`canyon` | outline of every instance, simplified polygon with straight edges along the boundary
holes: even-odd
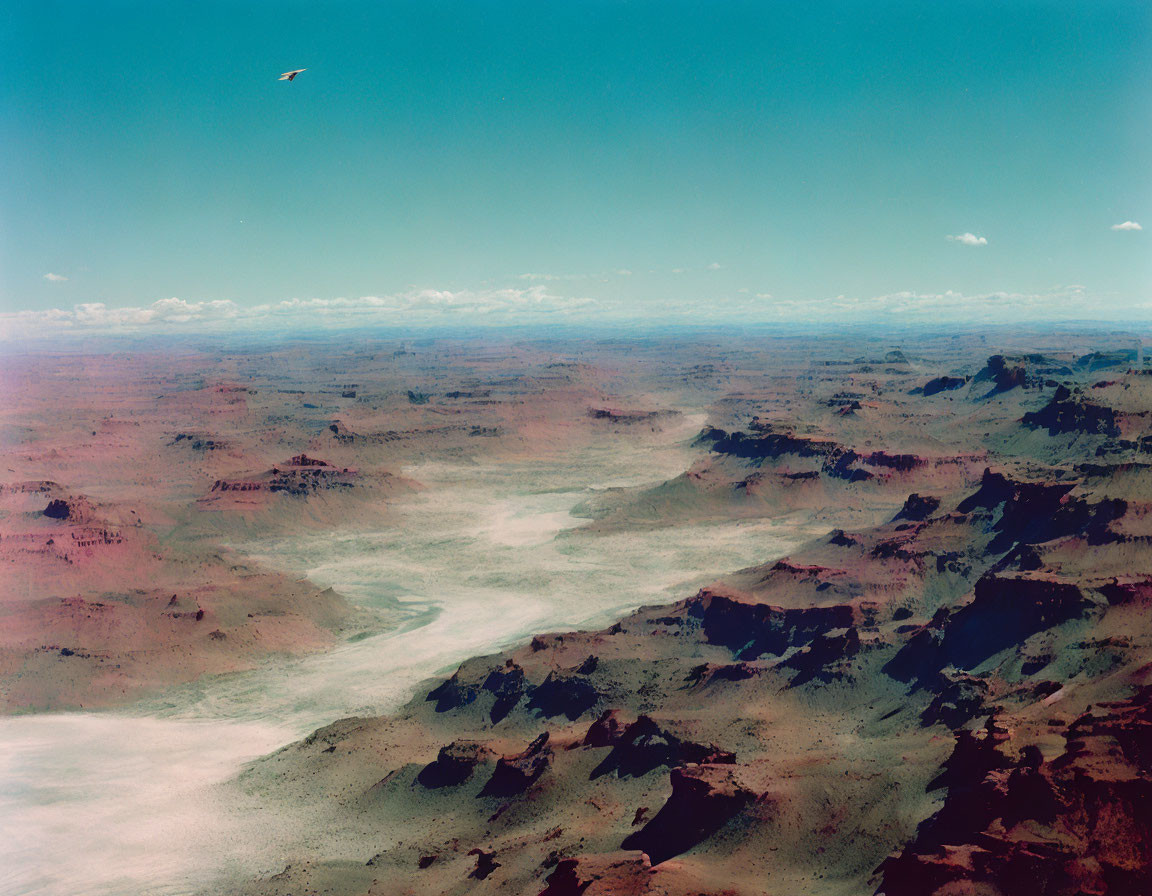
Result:
[[[979,335],[845,336],[702,331],[629,338],[599,335],[324,339],[287,344],[41,353],[3,358],[4,481],[0,490],[0,736],[9,749],[0,808],[23,828],[1,854],[14,893],[98,892],[643,894],[1141,894],[1152,888],[1149,831],[1141,800],[1151,784],[1152,376],[1120,335],[1066,331]],[[122,845],[102,843],[83,829],[102,810]],[[132,782],[151,773],[173,780],[170,798]],[[45,782],[63,765],[76,785],[53,794]]]

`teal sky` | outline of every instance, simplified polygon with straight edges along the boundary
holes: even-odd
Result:
[[[34,319],[122,323],[268,311],[522,315],[543,311],[607,316],[795,319],[944,312],[992,319],[1152,315],[1152,4],[1145,1],[913,3],[859,2],[363,2],[58,2],[11,0],[0,11],[0,312],[65,310]],[[106,309],[145,309],[176,296],[155,314],[109,318]],[[276,81],[281,71],[305,67],[294,83]]]

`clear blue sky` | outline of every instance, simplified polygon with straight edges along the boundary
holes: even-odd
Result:
[[[254,305],[439,290],[450,296],[532,288],[535,302],[589,298],[615,313],[659,315],[663,307],[699,308],[706,316],[825,313],[840,296],[865,299],[901,294],[952,308],[970,296],[1019,293],[1042,315],[1047,294],[1119,317],[1152,299],[1152,2],[1021,2],[529,2],[291,2],[56,2],[12,0],[0,6],[0,310],[70,308],[83,302],[143,308],[161,298]],[[277,82],[279,72],[303,67],[295,83]]]

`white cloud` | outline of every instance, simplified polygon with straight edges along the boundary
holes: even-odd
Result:
[[[98,335],[168,333],[331,331],[354,327],[403,326],[536,324],[566,321],[603,322],[659,320],[689,323],[749,322],[794,324],[959,325],[1083,320],[1086,315],[1152,319],[1152,301],[1144,306],[1126,304],[1116,296],[1102,296],[1077,285],[1058,286],[1038,293],[991,292],[981,293],[900,291],[882,295],[797,298],[759,292],[702,302],[698,299],[605,300],[557,295],[543,284],[516,287],[455,290],[416,288],[385,296],[293,298],[246,308],[230,301],[190,301],[170,297],[142,307],[110,307],[104,303],[83,303],[70,308],[0,314],[0,340],[41,338],[66,333]]]
[[[43,279],[53,282],[65,282],[70,279],[66,276],[49,272],[44,275]]]
[[[575,281],[585,280],[602,277],[602,274],[577,273],[571,274],[527,273],[523,273],[518,276],[519,280],[542,282]]]
[[[622,268],[616,270],[615,273],[619,276],[632,276],[633,272],[632,270]]]
[[[53,309],[0,314],[0,337],[13,338],[47,335],[57,332],[117,332],[136,331],[145,327],[161,328],[194,324],[202,325],[234,319],[240,315],[240,308],[231,301],[212,301],[190,302],[177,298],[161,299],[145,307],[110,308],[103,302],[81,303],[70,309]]]
[[[245,316],[280,318],[300,318],[311,321],[373,318],[385,322],[390,319],[399,322],[414,317],[424,319],[456,315],[481,315],[490,316],[564,313],[586,308],[596,303],[590,299],[570,299],[551,294],[541,285],[525,288],[512,288],[455,291],[430,289],[415,289],[405,293],[381,297],[377,296],[299,299],[295,298],[271,304],[256,306]]]
[[[902,291],[871,297],[841,296],[817,300],[777,300],[767,307],[783,319],[822,321],[840,320],[854,322],[892,321],[909,324],[924,323],[1015,323],[1027,321],[1072,320],[1084,318],[1092,297],[1083,286],[1061,286],[1039,293],[996,292],[968,294],[952,290],[936,293]]]
[[[587,313],[598,304],[592,299],[555,296],[538,284],[532,287],[456,291],[417,288],[400,294],[383,296],[292,299],[245,308],[227,300],[189,302],[179,298],[162,299],[147,306],[112,308],[103,303],[81,303],[72,308],[0,314],[0,337],[19,338],[62,332],[121,333],[127,332],[219,329],[223,325],[238,327],[285,328],[305,327],[336,328],[361,325],[426,324],[461,318],[492,322],[538,320],[548,316]]]
[[[673,268],[670,273],[677,274],[682,274],[688,270],[684,268]]]
[[[976,235],[970,232],[966,232],[958,235],[948,235],[947,239],[951,241],[957,242],[967,246],[982,246],[987,245],[988,241],[985,237]]]
[[[146,307],[110,308],[103,302],[77,304],[71,311],[56,309],[44,312],[32,311],[20,312],[15,315],[4,315],[5,319],[17,318],[29,322],[42,321],[86,328],[119,328],[166,323],[180,324],[195,321],[231,320],[239,315],[240,309],[235,303],[225,300],[190,302],[177,298],[160,299]]]
[[[722,269],[723,266],[717,262],[712,262],[707,266],[707,270],[712,271],[716,271]]]
[[[1140,231],[1144,228],[1137,222],[1133,221],[1126,221],[1122,223],[1112,225],[1110,229],[1114,231]]]

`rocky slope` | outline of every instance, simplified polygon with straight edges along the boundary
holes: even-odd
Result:
[[[1152,479],[1141,457],[1152,378],[1122,368],[1125,357],[995,356],[961,385],[927,391],[931,371],[908,375],[893,408],[948,400],[936,424],[980,451],[910,451],[874,417],[871,433],[797,434],[760,419],[706,431],[707,467],[766,473],[777,489],[785,476],[844,490],[831,503],[876,490],[891,507],[879,523],[839,527],[791,556],[735,573],[672,606],[643,609],[602,631],[541,634],[519,650],[466,662],[448,679],[430,685],[396,717],[339,721],[249,770],[246,784],[312,807],[342,849],[317,850],[247,888],[254,893],[766,894],[1141,894],[1149,891],[1151,833],[1142,798],[1152,785],[1152,625]],[[1092,388],[1101,364],[1110,384]]]

